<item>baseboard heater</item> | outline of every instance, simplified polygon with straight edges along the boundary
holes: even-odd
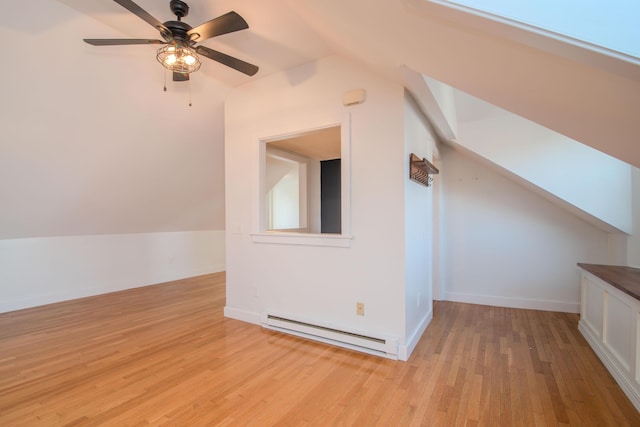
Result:
[[[262,326],[266,328],[322,342],[397,360],[398,352],[398,347],[397,340],[381,337],[377,337],[366,334],[338,329],[334,327],[326,325],[321,325],[307,321],[293,318],[292,317],[266,313],[262,317]]]

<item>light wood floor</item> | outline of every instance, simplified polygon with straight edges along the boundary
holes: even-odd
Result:
[[[434,305],[434,319],[408,362],[395,362],[289,336],[223,317],[225,294],[224,274],[217,274],[0,315],[0,426],[115,425],[257,425],[329,426],[333,425],[388,426],[423,425],[449,426],[583,425],[640,426],[640,417],[576,329],[578,315],[441,302]]]

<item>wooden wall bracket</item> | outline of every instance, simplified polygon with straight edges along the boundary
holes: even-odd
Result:
[[[420,158],[412,152],[410,158],[410,179],[422,185],[429,187],[433,179],[430,175],[439,174],[439,170],[431,163],[425,158]]]

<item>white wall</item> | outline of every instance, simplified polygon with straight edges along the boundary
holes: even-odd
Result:
[[[472,303],[573,312],[578,312],[580,297],[580,270],[575,264],[579,262],[606,264],[608,259],[608,238],[607,234],[494,171],[469,155],[447,148],[443,153],[443,172],[442,177],[444,196],[444,255],[445,299]]]
[[[224,231],[192,231],[188,232],[176,232],[34,238],[0,240],[0,313],[29,307],[153,284],[225,270]]]
[[[616,229],[630,234],[632,228],[631,207],[631,166],[626,163],[515,115],[477,100],[471,101],[469,96],[458,92],[457,96],[461,104],[470,103],[486,116],[476,116],[474,120],[464,120],[459,123],[457,143],[494,163],[543,190]],[[465,115],[483,114],[476,112],[470,112]]]
[[[164,93],[164,70],[155,60],[154,46],[95,47],[82,42],[83,37],[118,37],[118,32],[57,2],[35,0],[26,4],[15,2],[7,5],[0,26],[0,36],[5,44],[15,46],[22,69],[0,66],[0,234],[0,312],[224,270],[224,203],[223,106],[221,98],[207,95],[225,93],[230,89],[215,80],[194,75],[191,82],[192,104],[189,108],[189,85],[169,82]]]
[[[405,121],[404,148],[405,152],[404,222],[406,283],[405,294],[405,311],[406,333],[409,342],[415,341],[415,345],[433,316],[432,308],[433,294],[433,259],[432,250],[434,238],[433,223],[433,186],[426,187],[409,179],[410,167],[408,160],[413,153],[432,162],[435,149],[435,139],[412,97],[408,93],[405,97],[404,111]]]
[[[261,313],[269,310],[335,326],[404,340],[404,220],[403,184],[405,176],[403,141],[403,87],[381,79],[337,57],[329,57],[243,85],[233,92],[226,103],[226,146],[227,290],[226,315],[257,323]],[[348,248],[253,243],[251,234],[256,227],[260,139],[339,123],[350,113],[351,163],[342,166],[351,170],[351,225],[352,239]],[[360,88],[367,90],[367,102],[348,108],[342,106],[343,92]],[[356,316],[356,301],[365,303],[365,316]]]
[[[55,1],[34,0],[27,5],[17,1],[7,6],[0,30],[0,37],[6,45],[19,46],[20,71],[8,66],[0,67],[0,129],[0,240],[30,237],[200,230],[222,230],[224,226],[224,131],[222,98],[208,95],[228,93],[229,88],[213,79],[194,75],[191,82],[193,106],[189,107],[189,84],[168,82],[168,92],[163,91],[164,69],[156,62],[154,46],[94,47],[83,42],[82,37],[119,37],[118,32]],[[32,10],[47,10],[36,17]]]

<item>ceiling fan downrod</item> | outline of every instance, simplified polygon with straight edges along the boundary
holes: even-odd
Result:
[[[171,0],[170,3],[170,8],[173,14],[176,15],[178,21],[181,21],[182,18],[188,15],[189,10],[189,6],[184,2],[180,0]]]

